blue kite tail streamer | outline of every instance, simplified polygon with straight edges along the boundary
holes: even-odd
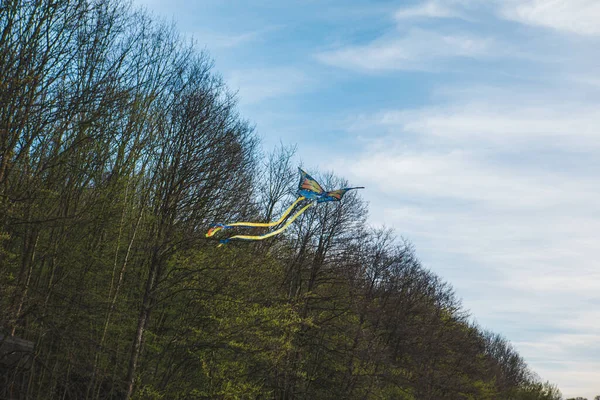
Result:
[[[228,243],[229,243],[230,239],[228,238],[224,239],[219,240],[219,244],[220,243],[217,247],[220,247]]]

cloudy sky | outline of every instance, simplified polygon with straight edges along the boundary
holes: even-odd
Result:
[[[360,193],[370,202],[371,223],[390,226],[413,243],[424,264],[450,282],[480,325],[505,335],[540,376],[557,384],[566,397],[600,395],[600,268],[597,255],[600,241],[600,46],[600,3],[596,0],[432,0],[428,1],[304,0],[201,1],[185,0],[136,0],[156,15],[175,21],[180,31],[192,36],[215,58],[215,65],[232,89],[239,91],[241,113],[254,122],[267,150],[279,142],[298,145],[299,155],[309,169],[332,171],[368,188]]]

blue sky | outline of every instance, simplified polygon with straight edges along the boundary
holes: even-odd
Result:
[[[156,15],[175,21],[180,31],[192,37],[215,58],[215,67],[232,89],[239,91],[240,112],[255,124],[267,150],[280,142],[298,145],[298,154],[308,168],[330,171],[368,188],[360,193],[370,204],[370,223],[390,226],[413,243],[425,265],[450,282],[480,325],[505,335],[540,376],[559,385],[565,397],[600,395],[600,272],[597,249],[600,242],[600,72],[600,2],[593,0],[507,0],[345,1],[341,0],[249,1],[136,0]]]

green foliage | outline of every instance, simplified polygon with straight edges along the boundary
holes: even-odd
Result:
[[[513,398],[516,400],[562,400],[562,395],[559,389],[554,385],[549,382],[542,383],[540,382],[533,382],[521,387],[516,389]]]

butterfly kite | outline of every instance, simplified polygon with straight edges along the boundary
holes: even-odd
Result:
[[[346,188],[330,191],[325,191],[318,182],[304,171],[299,168],[301,176],[297,194],[299,196],[296,200],[282,215],[278,220],[270,222],[237,222],[229,224],[213,224],[206,234],[206,237],[211,237],[221,230],[237,227],[258,227],[263,228],[276,227],[278,228],[262,235],[237,235],[220,240],[220,246],[227,243],[232,240],[263,240],[276,235],[282,232],[288,228],[290,224],[309,208],[319,203],[336,201],[340,201],[347,191],[355,189],[362,189],[365,187],[356,187]]]

